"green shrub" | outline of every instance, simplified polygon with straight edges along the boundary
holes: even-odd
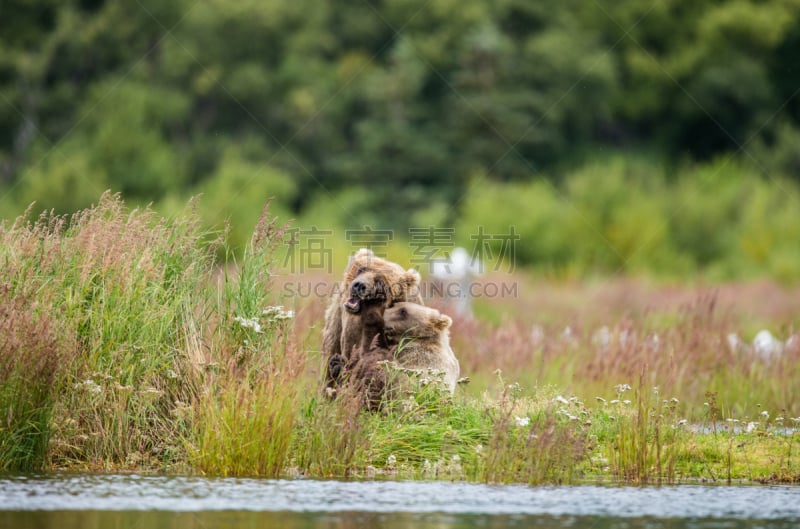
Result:
[[[728,279],[766,275],[787,281],[797,277],[800,269],[800,252],[792,241],[797,240],[800,221],[800,210],[796,206],[800,192],[795,182],[777,177],[761,177],[748,167],[731,158],[716,160],[702,165],[688,166],[665,178],[663,168],[655,164],[617,156],[591,162],[564,177],[562,187],[541,179],[527,183],[501,183],[478,179],[473,182],[463,203],[456,230],[460,244],[471,248],[477,243],[471,238],[481,226],[487,233],[507,235],[512,226],[521,237],[516,246],[516,265],[580,276],[624,273],[679,278],[698,273],[714,279]],[[492,255],[500,254],[502,241],[492,241]]]

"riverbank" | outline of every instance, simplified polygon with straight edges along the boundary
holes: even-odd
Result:
[[[498,377],[498,394],[477,399],[461,395],[451,399],[430,385],[400,401],[388,404],[382,413],[362,412],[356,401],[329,401],[310,396],[298,405],[280,470],[275,460],[267,467],[276,433],[266,426],[256,432],[253,425],[266,423],[245,408],[237,419],[219,425],[219,446],[201,448],[185,438],[186,457],[171,460],[138,453],[121,463],[106,461],[55,461],[50,470],[225,476],[250,476],[355,479],[434,480],[499,483],[552,484],[604,483],[608,484],[747,483],[800,483],[800,434],[796,427],[800,421],[781,417],[745,422],[710,418],[700,425],[682,418],[678,398],[666,398],[651,389],[620,387],[587,403],[574,396],[565,396],[552,389],[538,389],[533,397],[516,383],[506,384]]]

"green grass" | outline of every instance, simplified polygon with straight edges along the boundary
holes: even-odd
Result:
[[[275,306],[272,271],[285,231],[265,210],[247,249],[239,260],[220,263],[215,256],[226,255],[224,239],[200,229],[195,204],[169,220],[146,210],[127,210],[117,197],[105,195],[97,206],[71,217],[23,218],[0,227],[0,471],[71,469],[118,471],[121,470],[271,477],[300,475],[332,478],[387,476],[410,479],[457,479],[492,483],[575,483],[590,480],[628,483],[681,482],[686,480],[766,480],[796,483],[800,477],[793,352],[775,364],[757,364],[731,355],[720,358],[713,341],[728,329],[705,305],[679,310],[659,328],[661,349],[653,350],[647,338],[654,318],[619,320],[610,346],[614,354],[598,350],[586,318],[569,340],[545,338],[561,330],[568,319],[549,315],[561,328],[545,327],[543,343],[533,343],[529,323],[520,320],[456,320],[454,343],[464,371],[480,382],[449,395],[433,384],[409,384],[373,414],[361,410],[359,396],[344,391],[334,401],[320,391],[323,360],[317,352],[324,300],[305,305],[299,299],[294,312]]]

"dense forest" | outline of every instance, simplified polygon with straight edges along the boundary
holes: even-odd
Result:
[[[478,225],[503,234],[513,225],[522,237],[515,259],[525,265],[580,274],[593,270],[645,272],[679,276],[703,270],[718,278],[768,274],[792,281],[800,272],[800,0],[592,0],[365,0],[175,1],[21,0],[0,2],[0,218],[12,219],[35,201],[35,209],[69,213],[96,202],[105,188],[120,192],[128,204],[148,204],[169,213],[200,193],[203,214],[211,227],[230,220],[235,241],[245,240],[267,198],[280,217],[333,230],[366,225],[390,228],[407,237],[409,227],[443,226],[455,229],[455,240],[467,244]]]

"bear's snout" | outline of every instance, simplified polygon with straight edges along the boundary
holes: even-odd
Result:
[[[361,298],[363,299],[366,295],[367,291],[367,286],[364,282],[360,281],[355,281],[351,286],[351,296]]]

